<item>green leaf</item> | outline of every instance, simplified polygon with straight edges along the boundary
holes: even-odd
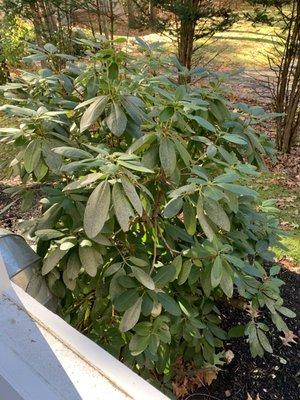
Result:
[[[130,221],[134,216],[134,212],[122,188],[121,184],[117,182],[117,183],[114,184],[112,192],[112,199],[116,217],[120,225],[121,229],[126,233],[129,229],[130,225]]]
[[[211,132],[215,132],[216,130],[214,126],[208,121],[202,117],[198,116],[188,115],[188,118],[194,120],[198,123],[198,125]]]
[[[92,97],[94,98],[89,99],[78,104],[76,106],[74,109],[75,111],[84,107],[92,103],[97,99],[100,97]],[[101,97],[103,96],[99,96]]]
[[[222,290],[228,298],[231,298],[233,294],[233,281],[231,272],[230,268],[225,261],[223,264],[223,268],[221,281],[220,282],[220,286]]]
[[[118,262],[116,263],[114,263],[109,266],[105,271],[103,275],[105,276],[103,277],[108,277],[115,274],[117,272],[121,269],[122,265],[122,263]]]
[[[138,195],[134,186],[130,180],[127,176],[123,175],[121,178],[121,181],[124,191],[131,203],[134,208],[141,217],[143,213],[143,209],[141,201]]]
[[[58,53],[58,48],[52,44],[51,43],[47,43],[44,45],[44,49],[48,52],[52,54],[56,53],[57,51]]]
[[[245,264],[243,260],[235,256],[229,254],[225,254],[225,257],[229,263],[233,264],[233,265],[242,270],[244,270]]]
[[[138,266],[141,267],[147,267],[148,265],[148,261],[146,261],[143,259],[135,257],[134,258],[133,256],[129,258],[129,261],[133,263],[133,264]]]
[[[79,275],[81,267],[81,262],[77,252],[77,250],[73,251],[72,251],[68,258],[67,263],[67,267],[65,271],[68,279],[72,281],[72,280],[76,280],[76,279]],[[69,289],[72,290],[74,289]]]
[[[6,112],[10,115],[23,116],[35,117],[37,113],[36,111],[25,107],[19,107],[19,106],[4,104],[6,105],[0,106],[0,111],[2,111]]]
[[[215,235],[213,230],[209,224],[209,223],[206,217],[205,216],[203,209],[203,200],[201,196],[199,196],[197,204],[197,217],[199,221],[201,227],[203,231],[209,240],[212,241]]]
[[[223,270],[222,265],[222,260],[220,256],[219,255],[215,258],[211,272],[211,284],[213,288],[214,288],[220,284],[222,277]]]
[[[247,145],[249,143],[239,135],[235,134],[226,134],[221,137],[227,141],[237,144],[243,145]]]
[[[160,120],[163,122],[165,122],[171,118],[174,114],[174,108],[170,106],[169,106],[165,108],[164,109],[159,115]]]
[[[107,118],[106,121],[108,127],[113,134],[119,137],[123,134],[126,128],[127,123],[127,119],[126,115],[119,104],[114,102],[111,108],[111,112]]]
[[[99,233],[99,234],[94,237],[93,238],[92,240],[97,243],[105,246],[111,246],[112,244],[110,240],[105,236],[104,235]]]
[[[129,276],[125,275],[124,276],[120,276],[118,279],[118,283],[123,287],[128,289],[135,288],[136,288],[140,285],[136,282],[137,281]]]
[[[282,307],[277,307],[277,311],[284,315],[285,316],[290,318],[294,318],[296,317],[296,313],[295,313],[291,310],[285,307],[281,306]]]
[[[228,331],[228,336],[234,338],[240,337],[244,336],[245,332],[245,326],[243,325],[238,325],[232,328]]]
[[[267,337],[262,330],[258,329],[257,330],[257,334],[259,341],[261,345],[264,349],[265,350],[270,353],[273,353],[273,350],[271,346]]]
[[[177,151],[179,154],[184,163],[187,167],[190,166],[191,162],[191,158],[190,154],[184,146],[179,140],[174,140],[174,143],[176,147]]]
[[[129,169],[140,172],[149,173],[153,173],[154,171],[148,168],[144,167],[141,163],[124,161],[122,160],[118,160],[117,163],[122,166],[128,169]]]
[[[118,78],[119,70],[118,64],[116,62],[112,62],[109,67],[108,69],[108,73],[109,79],[114,80],[116,80]]]
[[[143,336],[148,336],[150,334],[152,326],[152,323],[147,321],[146,321],[138,323],[135,327],[134,330],[138,335]]]
[[[135,277],[142,285],[151,290],[154,290],[155,288],[155,284],[153,280],[149,274],[148,274],[143,270],[137,267],[133,267],[133,265],[131,268],[132,272]]]
[[[74,247],[75,245],[74,241],[65,241],[60,245],[60,249],[66,251]]]
[[[212,199],[207,200],[205,197],[204,202],[204,209],[206,213],[211,220],[213,222],[222,229],[228,232],[230,231],[230,221],[226,213],[220,204],[216,201]]]
[[[35,235],[41,240],[49,240],[57,238],[64,236],[64,233],[53,229],[41,229],[43,230],[39,230],[35,231]]]
[[[172,141],[168,138],[164,138],[160,141],[159,150],[159,154],[161,165],[166,175],[168,176],[172,175],[176,167],[176,154],[174,145]]]
[[[174,280],[176,276],[176,268],[174,265],[170,264],[169,265],[165,265],[159,268],[154,278],[154,280],[156,287],[161,288],[165,286],[168,283]]]
[[[45,211],[41,218],[39,218],[37,226],[37,229],[45,229],[52,228],[56,220],[57,219],[62,207],[62,205],[58,203],[55,203]]]
[[[123,312],[134,305],[135,304],[139,297],[138,291],[137,288],[133,288],[135,289],[130,289],[125,291],[118,296],[114,299],[114,305],[119,312]]]
[[[170,296],[167,294],[163,292],[158,292],[157,294],[157,298],[158,300],[162,305],[165,310],[172,315],[176,316],[180,316],[181,314],[181,310],[179,306],[175,300]]]
[[[173,259],[173,260],[171,264],[175,267],[176,271],[176,274],[174,280],[179,276],[182,266],[182,256],[180,255]]]
[[[187,233],[192,236],[195,234],[196,230],[196,212],[195,208],[189,201],[185,201],[183,205],[183,211],[184,223]]]
[[[138,126],[141,122],[147,118],[146,113],[142,110],[144,109],[144,105],[143,101],[136,97],[137,96],[128,95],[122,97],[122,103],[123,107],[126,111],[126,112]]]
[[[103,113],[106,107],[108,101],[108,97],[106,96],[98,96],[100,97],[96,97],[94,102],[90,105],[84,113],[81,119],[80,124],[80,131],[81,133],[88,129],[88,128],[94,124]]]
[[[26,290],[26,292],[32,296],[32,297],[37,298],[42,288],[43,284],[45,285],[45,283],[43,280],[42,276],[39,274],[36,273],[31,276],[28,284]]]
[[[192,264],[191,260],[187,260],[183,263],[178,279],[178,284],[181,285],[185,283],[188,278],[191,271],[192,265]]]
[[[163,216],[166,218],[171,218],[177,215],[180,211],[182,207],[183,203],[183,201],[181,197],[177,197],[179,198],[172,199],[167,203],[163,211]]]
[[[41,150],[42,152],[41,146],[41,142],[38,140],[32,140],[28,145],[25,150],[24,157],[24,166],[27,172],[30,173],[36,168],[39,162],[41,155]]]
[[[62,164],[62,160],[61,156],[55,153],[52,149],[53,146],[47,141],[45,140],[42,145],[42,150],[44,161],[51,171],[58,173],[60,169]]]
[[[127,152],[130,154],[142,151],[149,147],[156,139],[157,138],[155,134],[153,133],[148,133],[139,138],[134,141],[130,147],[129,147]]]
[[[126,332],[133,328],[135,326],[139,319],[141,312],[141,308],[143,299],[141,296],[135,303],[135,304],[128,309],[127,310],[124,314],[120,323],[120,324],[119,328],[121,332]]]
[[[57,147],[52,150],[57,154],[61,155],[68,158],[75,159],[81,159],[92,158],[92,155],[88,152],[78,148],[65,146],[60,146],[62,147]]]
[[[273,322],[276,326],[279,331],[288,332],[289,330],[288,326],[287,325],[282,318],[277,312],[271,314],[271,318]]]
[[[148,347],[150,339],[150,334],[147,336],[142,336],[135,334],[131,339],[129,345],[129,350],[130,350],[132,355],[134,356],[138,356],[140,354]]]
[[[76,190],[77,189],[82,188],[91,184],[100,179],[104,175],[101,173],[93,173],[89,174],[76,181],[72,182],[64,187],[63,192],[68,191]]]
[[[83,267],[89,276],[90,275],[91,277],[95,277],[97,273],[98,268],[103,262],[102,255],[93,247],[83,246],[85,247],[79,247],[79,256]]]
[[[255,191],[251,189],[244,186],[228,183],[221,183],[217,186],[219,186],[231,192],[239,195],[240,196],[246,196],[257,197],[258,195],[259,194]]]
[[[96,187],[92,193],[89,198],[85,209],[84,218],[84,228],[86,233],[89,238],[94,238],[102,229],[107,218],[111,199],[110,186],[107,181],[103,181]]]
[[[42,158],[40,158],[38,163],[36,167],[34,169],[34,174],[37,180],[40,181],[45,177],[48,171],[48,167],[42,160]]]
[[[46,275],[56,267],[57,267],[59,262],[64,256],[67,252],[68,251],[64,251],[59,248],[57,248],[55,249],[50,251],[48,255],[44,260],[42,268],[42,275]]]

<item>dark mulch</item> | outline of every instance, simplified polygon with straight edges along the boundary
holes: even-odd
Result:
[[[208,387],[202,387],[195,393],[185,398],[185,400],[247,400],[247,392],[256,400],[257,394],[260,400],[300,400],[300,342],[296,345],[294,344],[290,347],[284,346],[275,327],[269,321],[267,313],[264,317],[271,328],[268,336],[269,336],[274,352],[273,354],[266,353],[264,358],[259,358],[253,359],[250,354],[248,345],[243,338],[236,339],[227,345],[227,349],[232,350],[235,356],[232,362],[224,367],[223,371],[219,373],[218,378]],[[282,294],[285,301],[285,305],[296,312],[300,310],[300,302],[299,298],[300,286],[300,276],[285,269],[281,274],[281,278],[286,282],[282,289]],[[225,325],[232,326],[243,317],[240,311],[227,308],[222,311],[225,321]],[[289,327],[294,333],[300,336],[300,329],[299,318],[293,319],[285,319]]]
[[[39,190],[36,189],[35,198],[33,202],[33,206],[28,210],[24,212],[21,208],[21,200],[17,200],[7,211],[0,215],[0,228],[4,228],[16,233],[19,233],[18,222],[22,220],[28,220],[34,217],[37,217],[40,213],[39,201],[41,197],[41,194]],[[13,181],[13,180],[8,183],[4,181],[0,182],[0,211],[10,204],[14,199],[10,194],[4,192],[4,190],[17,184],[18,183]]]

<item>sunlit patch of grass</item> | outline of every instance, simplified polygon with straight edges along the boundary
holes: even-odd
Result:
[[[216,34],[209,42],[196,53],[195,58],[202,59],[206,62],[214,57],[212,65],[225,68],[235,68],[242,67],[250,69],[264,68],[268,67],[268,56],[274,52],[274,43],[278,41],[275,29],[269,26],[264,26],[254,27],[250,22],[245,21],[235,24],[232,28],[225,32]]]
[[[273,248],[274,253],[275,253],[277,259],[281,259],[286,256],[292,258],[295,262],[300,263],[300,230],[294,232],[289,236],[282,239],[282,243],[286,246],[288,250],[286,251],[282,249],[278,248]]]
[[[289,188],[283,184],[287,179],[285,174],[264,173],[257,179],[253,180],[252,185],[259,192],[261,197],[263,200],[270,199],[274,199],[277,201],[277,205],[279,209],[279,217],[286,229],[291,230],[298,229],[300,226],[300,196],[299,189],[294,187]]]
[[[234,24],[232,28],[227,31],[215,34],[213,38],[207,42],[206,38],[199,41],[195,44],[201,46],[194,56],[194,64],[202,65],[213,59],[211,63],[212,67],[231,68],[237,68],[242,67],[250,69],[263,69],[268,67],[268,55],[274,53],[274,43],[278,41],[275,28],[265,25],[254,26],[248,21],[243,21]],[[159,42],[163,44],[166,51],[170,52],[176,52],[176,42],[166,35],[152,33],[143,36],[143,39],[151,43],[155,42]]]
[[[277,215],[281,223],[281,225],[287,232],[289,236],[283,237],[282,242],[287,248],[287,251],[279,248],[273,248],[277,258],[282,258],[285,256],[291,257],[296,262],[300,262],[300,196],[299,189],[294,187],[290,188],[282,184],[288,179],[284,174],[263,173],[259,179],[253,180],[252,185],[259,193],[263,200],[270,199],[275,199],[278,207],[278,213]]]

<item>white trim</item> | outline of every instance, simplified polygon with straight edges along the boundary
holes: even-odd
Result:
[[[39,376],[32,371],[20,357],[11,348],[0,343],[0,352],[1,356],[0,361],[0,399],[7,400],[38,399],[42,392],[44,399],[61,400],[61,397],[54,393],[45,382],[41,380]]]

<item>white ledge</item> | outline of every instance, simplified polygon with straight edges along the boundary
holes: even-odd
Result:
[[[77,331],[58,316],[47,309],[9,280],[0,258],[0,400],[151,400],[167,400],[168,398],[92,341]]]

